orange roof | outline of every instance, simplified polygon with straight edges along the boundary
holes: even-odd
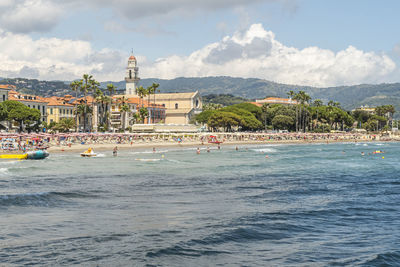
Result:
[[[255,102],[248,102],[259,107],[262,107],[263,105],[261,103]]]
[[[136,61],[136,60],[135,56],[131,55],[129,58],[129,60],[132,60]]]
[[[9,84],[5,85],[0,85],[0,89],[14,90],[13,89],[15,90],[16,88],[16,86],[12,85],[7,85]]]
[[[47,101],[48,99],[48,106],[64,106],[73,107],[73,105],[68,103],[68,102],[65,98],[53,96],[54,97],[46,98]]]
[[[158,104],[154,104],[150,102],[150,104],[148,101],[143,98],[142,100],[138,97],[128,97],[130,98],[125,98],[126,103],[137,105],[142,105],[145,107],[166,108],[163,106]],[[113,100],[118,102],[121,97],[114,96],[113,99]]]
[[[265,100],[275,100],[284,101],[288,101],[291,99],[285,98],[273,97],[269,97],[264,99]]]
[[[257,103],[269,103],[292,104],[296,104],[297,102],[296,100],[285,98],[273,97],[269,97],[261,100],[256,100]]]
[[[48,102],[45,98],[38,96],[31,95],[21,94],[14,90],[10,90],[8,93],[8,99],[11,100],[18,101],[31,102],[35,102],[44,103]]]
[[[79,104],[84,102],[85,101],[85,97],[81,97],[81,98],[76,99],[71,103],[74,104]],[[86,98],[87,104],[93,104],[94,100],[95,99],[91,96],[87,96]]]

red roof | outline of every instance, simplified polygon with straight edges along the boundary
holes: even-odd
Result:
[[[131,55],[129,58],[129,60],[132,60],[136,61],[136,60],[135,56]]]

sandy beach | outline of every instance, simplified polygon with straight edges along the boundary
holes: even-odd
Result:
[[[221,147],[238,145],[239,146],[259,144],[299,144],[344,142],[400,141],[399,135],[387,135],[352,133],[325,133],[321,134],[313,133],[244,133],[239,133],[70,133],[66,134],[62,133],[56,134],[39,133],[25,134],[13,134],[9,133],[0,135],[3,152],[11,150],[27,151],[41,149],[47,149],[49,153],[72,152],[83,152],[91,147],[95,151],[111,151],[116,147],[120,150],[142,150],[153,149],[157,150],[168,147],[176,148],[183,147],[214,147],[220,145]],[[10,144],[15,149],[9,149]]]

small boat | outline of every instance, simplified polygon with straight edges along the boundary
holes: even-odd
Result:
[[[34,160],[43,159],[49,156],[49,153],[46,151],[40,150],[36,150],[38,151],[32,151],[22,154],[6,154],[0,155],[0,159],[19,159],[17,160],[27,159]]]
[[[92,148],[90,148],[84,152],[80,154],[82,157],[95,157],[97,156],[96,152],[95,154]]]
[[[378,150],[375,151],[371,153],[374,154],[379,154],[384,153],[384,151]]]

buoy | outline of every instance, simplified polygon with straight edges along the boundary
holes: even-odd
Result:
[[[381,158],[384,159],[384,156]]]
[[[164,154],[163,153],[162,158],[164,158]]]

